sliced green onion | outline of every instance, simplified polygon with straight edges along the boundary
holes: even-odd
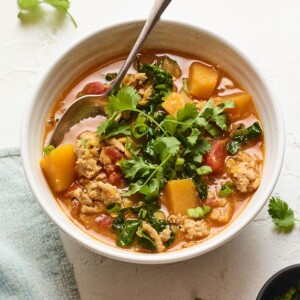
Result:
[[[198,163],[202,163],[203,159],[203,155],[200,154],[198,155],[193,158],[194,161]]]
[[[139,123],[141,124],[137,124],[133,127],[132,131],[132,135],[136,138],[138,139],[142,137],[146,134],[147,134],[149,128],[148,125],[144,124],[145,123]]]
[[[148,213],[146,209],[142,208],[141,208],[138,214],[138,218],[139,217],[143,219],[145,219],[147,215],[147,213]]]
[[[211,211],[211,207],[209,206],[205,206],[201,207],[191,208],[187,210],[187,215],[192,218],[198,219],[202,219],[203,218]]]
[[[177,171],[181,170],[183,166],[185,161],[184,158],[177,158],[175,162],[175,170]]]
[[[234,185],[232,181],[227,181],[227,182],[223,184],[219,192],[219,196],[224,197],[226,197],[232,194]]]
[[[56,148],[52,145],[48,145],[50,146],[47,146],[43,148],[43,152],[47,155],[55,149]]]
[[[182,87],[184,92],[187,94],[189,94],[188,87],[188,78],[183,78],[182,80],[183,86],[184,87]]]
[[[206,175],[212,172],[212,170],[210,166],[203,165],[205,166],[202,166],[198,168],[197,169],[196,171],[198,175]]]
[[[209,124],[206,128],[206,129],[210,134],[212,137],[216,137],[221,135],[221,130],[217,127],[213,125]]]

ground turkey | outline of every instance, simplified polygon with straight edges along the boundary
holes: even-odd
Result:
[[[86,178],[91,179],[99,173],[101,169],[101,165],[99,164],[100,146],[99,139],[97,133],[85,132],[80,135],[79,139],[76,140],[75,145],[75,153],[77,157],[76,164],[76,170],[78,175]]]
[[[168,221],[171,223],[179,226],[180,230],[184,235],[186,239],[191,240],[199,239],[204,238],[208,236],[210,232],[210,228],[206,221],[205,220],[201,220],[197,221],[191,219],[186,216],[182,216],[181,214],[176,215],[172,214],[168,217]]]
[[[260,177],[258,165],[257,161],[253,159],[250,155],[245,152],[239,152],[236,158],[231,158],[226,161],[226,166],[231,176],[236,188],[243,193],[252,192],[258,188],[260,183]]]
[[[165,250],[165,246],[164,246],[161,238],[158,233],[152,226],[147,223],[143,222],[142,228],[145,233],[149,235],[149,236],[153,241],[155,243],[157,252],[162,252]]]
[[[110,204],[117,203],[121,203],[122,200],[117,188],[114,186],[108,183],[104,183],[100,181],[98,182],[92,182],[89,186],[86,192],[80,187],[78,187],[74,192],[74,197],[78,200],[83,204],[87,205],[92,206],[98,201],[102,202],[106,207]]]

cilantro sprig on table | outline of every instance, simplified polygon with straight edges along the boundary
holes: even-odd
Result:
[[[22,17],[22,11],[23,11],[28,11],[37,7],[41,4],[48,4],[57,9],[67,14],[70,18],[75,27],[77,28],[77,24],[75,20],[71,14],[69,12],[70,4],[69,0],[18,0],[17,2],[19,7],[21,11],[18,15],[18,17]]]
[[[300,220],[295,218],[294,213],[294,211],[289,207],[287,203],[280,198],[278,197],[271,197],[268,207],[268,212],[271,217],[273,222],[278,229],[283,230],[289,230],[293,228],[295,224],[296,221],[300,222]]]

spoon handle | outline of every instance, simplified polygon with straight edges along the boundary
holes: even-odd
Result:
[[[111,86],[107,94],[111,94],[115,88],[118,88],[120,84],[137,55],[141,47],[151,31],[154,26],[157,22],[164,11],[172,0],[155,0],[155,2],[148,18],[143,28],[132,49],[126,60],[120,70],[115,80]]]

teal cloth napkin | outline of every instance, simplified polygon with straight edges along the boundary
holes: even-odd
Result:
[[[21,164],[20,151],[17,149],[2,149],[0,152],[0,299],[79,299],[78,293],[71,265],[70,265],[64,252],[58,229],[46,215],[42,210],[32,193],[27,183]]]

